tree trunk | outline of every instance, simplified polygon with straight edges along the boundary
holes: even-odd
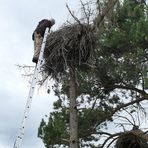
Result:
[[[70,68],[70,78],[69,85],[70,101],[70,148],[77,148],[79,147],[78,138],[78,123],[77,110],[77,106],[76,97],[77,99],[76,90],[76,82],[75,69],[71,67]]]

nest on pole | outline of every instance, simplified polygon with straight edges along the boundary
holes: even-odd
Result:
[[[80,24],[76,23],[77,24],[66,25],[62,27],[58,30],[54,32],[51,32],[47,38],[47,40],[44,52],[44,56],[45,62],[43,66],[43,69],[45,73],[49,75],[54,76],[60,73],[60,74],[64,73],[64,71],[68,69],[69,66],[79,67],[85,63],[87,63],[91,56],[94,48],[95,48],[96,42],[95,36],[91,25],[84,24]]]
[[[148,135],[142,131],[140,130],[130,130],[132,131],[125,132],[119,136],[117,141],[116,142],[115,148],[148,148]]]

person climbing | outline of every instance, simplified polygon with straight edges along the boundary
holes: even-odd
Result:
[[[52,17],[50,20],[44,19],[39,22],[37,26],[32,35],[32,39],[34,42],[34,53],[32,61],[33,62],[37,64],[41,48],[43,39],[45,32],[45,31],[48,26],[50,32],[50,28],[55,24],[55,21]]]

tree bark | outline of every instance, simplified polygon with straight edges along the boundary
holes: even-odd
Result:
[[[79,147],[78,136],[78,123],[77,110],[77,106],[76,97],[77,99],[76,90],[76,86],[77,88],[76,81],[75,68],[71,67],[70,68],[70,77],[69,86],[70,102],[70,124],[69,122],[70,126],[70,145],[69,143],[70,148],[77,148]]]

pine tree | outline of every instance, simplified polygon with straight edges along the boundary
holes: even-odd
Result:
[[[98,147],[104,147],[109,140],[121,134],[113,134],[104,132],[103,129],[108,127],[108,124],[114,121],[114,115],[119,114],[125,109],[132,114],[137,110],[137,106],[140,106],[140,102],[148,99],[148,95],[145,90],[147,87],[147,62],[148,58],[147,54],[148,44],[148,11],[147,6],[144,1],[129,0],[125,0],[122,2],[115,4],[113,9],[106,11],[101,27],[101,34],[100,31],[100,24],[98,30],[97,42],[98,47],[94,49],[91,62],[85,68],[82,66],[71,69],[70,77],[63,75],[60,81],[56,82],[53,88],[56,96],[59,98],[54,104],[54,111],[50,113],[48,122],[46,122],[42,119],[38,135],[43,141],[46,147],[68,147],[70,142],[69,137],[71,135],[69,122],[73,122],[76,121],[78,125],[78,131],[72,131],[74,132],[78,132],[79,143],[79,147],[89,147],[93,148]],[[69,117],[69,112],[73,112],[74,111],[76,116],[73,121]],[[102,135],[106,135],[109,137],[102,143],[100,140]],[[72,104],[69,100],[70,96],[72,96],[74,102]],[[108,146],[114,142],[112,141]],[[73,106],[69,106],[70,103]]]

